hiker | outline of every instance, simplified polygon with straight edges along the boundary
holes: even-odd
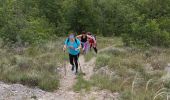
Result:
[[[77,39],[73,33],[71,34],[70,34],[68,38],[65,40],[64,46],[63,49],[65,53],[66,49],[68,49],[70,63],[72,66],[71,70],[74,71],[74,67],[76,67],[75,75],[76,74],[78,73],[78,60],[81,47],[81,43],[79,39]]]
[[[81,42],[82,47],[84,52],[86,52],[86,49],[88,48],[87,44],[90,42],[87,40],[92,39],[95,41],[95,39],[88,35],[87,35],[85,31],[82,31],[82,34],[77,36],[77,37]]]
[[[92,35],[92,33],[91,32],[87,32],[87,35],[91,36],[93,39],[89,39],[90,49],[91,51],[92,46],[94,50],[97,55],[98,50],[97,49],[97,44],[96,37]]]

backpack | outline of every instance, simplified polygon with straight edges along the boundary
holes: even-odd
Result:
[[[75,38],[75,41],[78,46],[77,39],[78,38]],[[67,40],[67,45],[69,41],[70,41],[68,37]]]

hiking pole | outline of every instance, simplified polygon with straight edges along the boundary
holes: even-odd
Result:
[[[86,74],[84,73],[83,72],[81,66],[79,59],[79,56],[77,56],[78,58],[78,63],[80,68],[80,72],[84,75]]]
[[[64,73],[66,77],[66,54],[64,50]]]
[[[80,72],[82,72],[81,65],[78,59],[78,63],[80,68]]]

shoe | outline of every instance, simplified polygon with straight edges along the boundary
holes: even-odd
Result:
[[[75,75],[78,75],[78,71],[76,69]]]
[[[74,70],[74,64],[71,69],[73,72]]]

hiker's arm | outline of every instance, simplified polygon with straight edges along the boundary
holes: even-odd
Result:
[[[80,50],[81,49],[81,45],[78,45],[80,46],[76,49]]]
[[[96,37],[92,37],[94,42],[95,45],[97,42],[95,38]]]
[[[87,35],[87,38],[92,39],[94,39],[89,35]]]
[[[80,39],[82,36],[83,35],[80,35],[76,36],[76,38]]]
[[[80,50],[82,47],[81,48],[81,43],[78,39],[77,44],[78,44],[78,48],[76,48],[76,50]]]

